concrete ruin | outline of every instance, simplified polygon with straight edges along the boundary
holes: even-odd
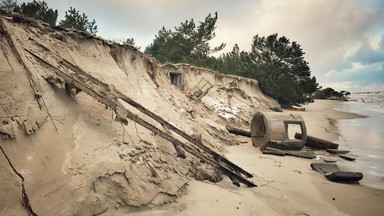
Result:
[[[184,76],[182,72],[173,71],[169,71],[171,72],[168,72],[168,75],[172,85],[176,86],[177,87],[181,90],[183,90],[184,84]]]
[[[328,178],[330,181],[343,182],[357,182],[363,179],[363,173],[359,172],[341,171],[338,166],[337,164],[321,163],[311,163],[310,165],[312,169]]]
[[[296,115],[284,113],[276,112],[257,112],[253,117],[251,123],[251,137],[253,145],[262,149],[269,147],[275,148],[283,150],[299,150],[303,148],[306,142],[307,137],[307,133],[305,123],[303,119],[300,115]],[[299,125],[301,132],[302,136],[298,139],[294,138],[289,138],[289,134],[288,129],[293,125]]]

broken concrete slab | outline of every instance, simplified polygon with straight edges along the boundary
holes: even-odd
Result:
[[[323,157],[324,162],[329,163],[335,163],[338,161],[333,157]]]
[[[339,167],[335,164],[317,163],[312,163],[310,164],[311,168],[320,173],[323,175],[329,175],[333,173],[333,172],[340,171]]]
[[[363,174],[360,172],[352,172],[340,171],[336,171],[331,174],[327,176],[326,176],[329,180],[334,181],[360,181],[362,178],[363,180]]]
[[[320,173],[326,177],[331,181],[336,181],[341,182],[339,181],[348,182],[352,182],[359,181],[363,179],[363,175],[361,172],[357,172],[341,171],[337,165],[338,164],[318,163],[311,163],[311,168]]]

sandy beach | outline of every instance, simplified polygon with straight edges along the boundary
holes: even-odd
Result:
[[[226,148],[226,156],[233,161],[255,175],[252,180],[259,186],[255,188],[249,188],[242,186],[238,188],[232,184],[226,176],[222,182],[216,184],[205,182],[192,181],[187,189],[188,195],[182,197],[173,203],[154,210],[146,209],[140,209],[132,215],[268,215],[384,215],[384,191],[356,184],[348,184],[332,182],[310,168],[310,162],[322,162],[322,159],[312,160],[287,156],[283,157],[262,154],[259,149],[253,147],[249,138],[237,136],[243,144]],[[337,141],[340,135],[337,125],[337,121],[342,119],[365,118],[361,115],[333,110],[343,103],[338,101],[319,100],[306,106],[306,111],[301,113],[306,123],[308,134],[332,141]]]

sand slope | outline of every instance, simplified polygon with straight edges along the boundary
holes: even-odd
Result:
[[[221,178],[213,169],[191,155],[184,160],[177,157],[172,144],[133,122],[129,122],[127,126],[115,121],[116,114],[93,98],[82,92],[71,98],[55,73],[53,66],[69,74],[79,73],[69,66],[66,61],[86,72],[81,76],[85,84],[91,77],[106,84],[110,90],[116,89],[162,117],[190,135],[201,136],[204,143],[218,152],[224,149],[225,145],[238,145],[237,140],[226,132],[225,125],[233,123],[242,123],[246,128],[248,116],[257,110],[265,110],[279,104],[262,94],[256,81],[242,78],[226,76],[204,69],[186,65],[160,65],[131,46],[112,43],[92,36],[87,33],[52,27],[43,22],[27,19],[15,14],[14,18],[0,17],[0,63],[0,90],[1,146],[15,168],[24,177],[26,190],[33,210],[40,215],[94,215],[101,214],[110,215],[133,211],[140,206],[156,206],[171,202],[185,193],[188,182],[192,179],[217,181]],[[2,155],[0,159],[0,192],[0,215],[27,215],[21,203],[21,182]],[[209,81],[213,87],[203,99],[197,101],[186,96],[203,77]],[[183,91],[171,84],[168,75],[169,70],[176,70],[185,74],[185,85]],[[124,104],[125,107],[161,129],[161,125],[140,113],[128,104]],[[48,84],[47,79],[57,78],[56,85]],[[231,117],[221,116],[223,109]],[[229,86],[230,82],[237,82],[237,86]],[[218,110],[215,104],[221,104]]]

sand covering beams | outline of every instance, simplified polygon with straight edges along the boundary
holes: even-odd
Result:
[[[127,212],[140,206],[162,205],[171,202],[184,194],[191,179],[218,181],[222,179],[219,172],[188,153],[186,160],[178,157],[172,144],[130,120],[126,126],[115,121],[116,114],[87,94],[62,83],[61,78],[57,77],[51,65],[69,74],[77,73],[84,83],[91,77],[107,85],[110,90],[115,89],[133,99],[189,134],[198,136],[213,149],[219,152],[224,149],[225,144],[235,145],[239,142],[226,132],[225,126],[234,120],[224,118],[214,111],[214,101],[207,102],[194,100],[188,97],[188,93],[203,76],[215,86],[205,97],[210,98],[219,98],[224,88],[230,89],[229,83],[235,80],[240,83],[235,89],[241,93],[233,97],[243,101],[242,110],[265,109],[271,106],[278,106],[275,101],[263,95],[259,89],[256,81],[235,77],[226,77],[205,69],[185,65],[171,66],[186,74],[185,87],[183,91],[172,85],[167,75],[170,65],[158,65],[153,59],[141,53],[130,45],[122,45],[103,40],[85,33],[50,26],[45,23],[18,16],[12,18],[1,17],[0,91],[1,103],[0,115],[1,119],[1,145],[12,163],[25,179],[25,185],[33,210],[40,215],[82,215],[111,214],[122,209]],[[15,176],[5,159],[1,157],[1,182],[0,191],[7,196],[0,196],[0,214],[5,215],[22,215],[27,213],[21,204],[21,183]],[[162,128],[160,124],[146,117],[129,105],[123,104],[126,108],[157,127]],[[233,115],[244,122],[248,118],[246,113],[240,111],[233,111]],[[81,68],[87,74],[79,74],[71,65]],[[221,101],[227,106],[234,105],[229,101]],[[40,62],[33,53],[45,60]],[[244,92],[251,89],[249,96]],[[180,139],[178,135],[172,135]]]

